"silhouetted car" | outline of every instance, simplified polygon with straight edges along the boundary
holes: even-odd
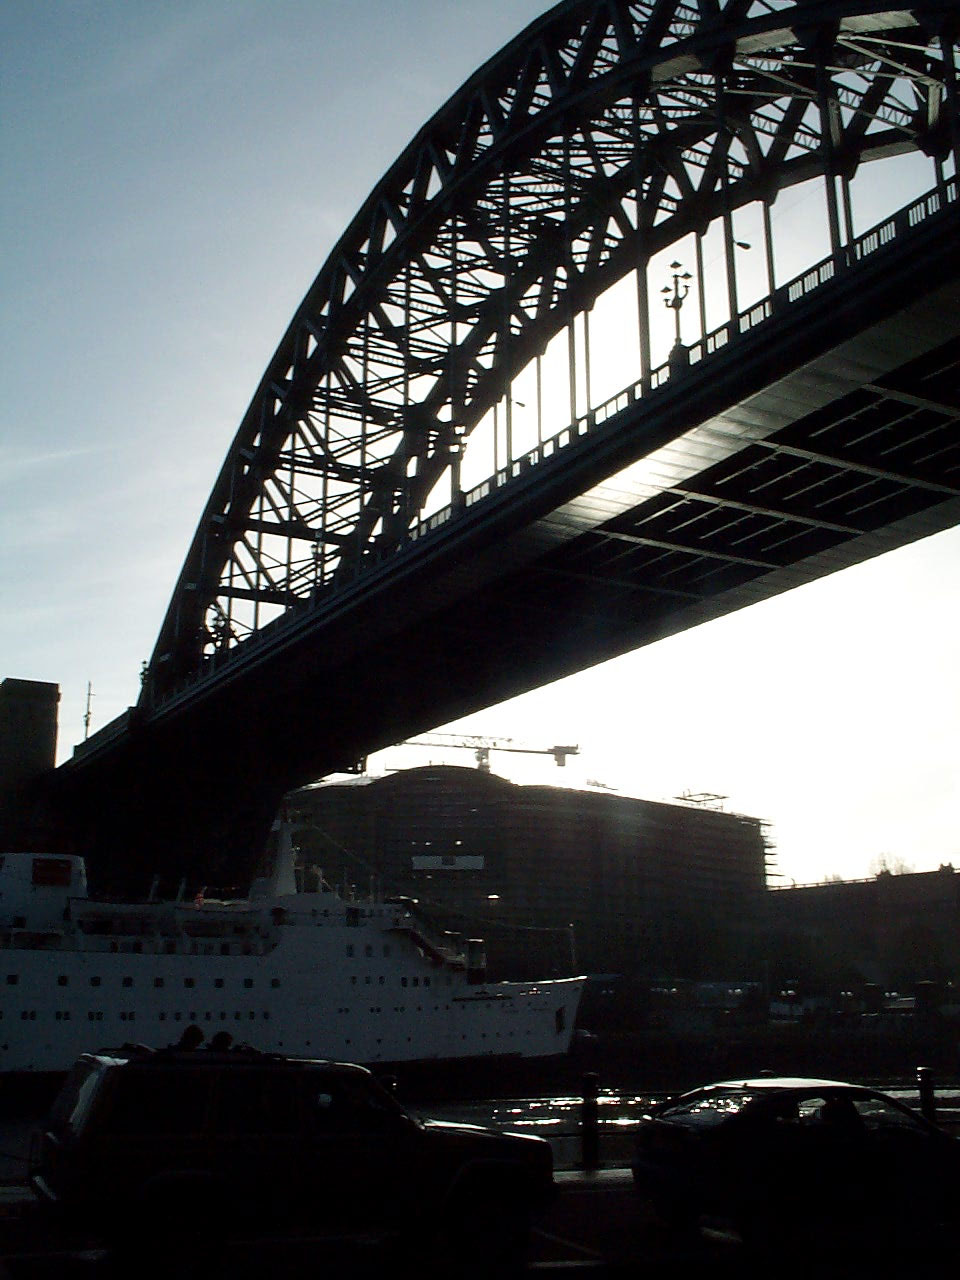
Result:
[[[856,1239],[862,1228],[867,1239],[906,1241],[920,1228],[951,1223],[960,1204],[960,1142],[903,1105],[882,1093],[840,1082],[793,1078],[761,1078],[712,1084],[675,1097],[653,1109],[640,1123],[632,1166],[634,1182],[666,1222],[682,1229],[710,1223],[735,1229],[748,1245],[815,1239]]]
[[[509,1260],[522,1251],[532,1214],[548,1202],[554,1189],[550,1143],[538,1138],[415,1118],[363,1066],[284,1057],[251,1051],[125,1049],[81,1055],[59,1094],[33,1156],[31,1182],[49,1214],[83,1226],[107,1242],[206,1243],[297,1232],[338,1241],[404,1243],[417,1258],[442,1258],[444,1253],[488,1261]]]

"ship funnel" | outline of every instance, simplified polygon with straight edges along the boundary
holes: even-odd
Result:
[[[297,891],[295,869],[295,852],[292,840],[292,824],[286,820],[280,820],[274,828],[275,850],[272,879],[272,888],[274,896],[294,895]]]
[[[269,875],[255,879],[250,888],[250,899],[276,898],[296,894],[295,850],[292,841],[292,827],[288,820],[281,819],[275,823],[271,831],[268,853],[272,853],[272,868]]]
[[[468,983],[477,984],[484,982],[486,974],[486,958],[483,940],[474,938],[466,940],[466,970]]]

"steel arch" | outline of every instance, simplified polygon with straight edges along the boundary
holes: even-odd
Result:
[[[607,287],[683,236],[711,225],[751,201],[769,205],[784,188],[817,176],[848,180],[864,162],[919,148],[940,162],[957,151],[955,2],[928,0],[898,9],[865,0],[790,3],[779,0],[566,0],[536,21],[473,76],[425,126],[379,182],[326,261],[279,344],[237,433],[193,539],[145,678],[141,702],[155,703],[217,651],[229,650],[284,611],[303,609],[403,544],[437,481],[449,471],[455,495],[461,446],[516,374]],[[844,236],[832,181],[831,236],[837,249]]]

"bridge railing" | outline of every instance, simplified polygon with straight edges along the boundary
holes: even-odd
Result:
[[[325,598],[330,590],[338,591],[360,579],[413,544],[443,528],[449,522],[537,466],[561,454],[570,445],[676,378],[684,367],[693,366],[795,305],[957,202],[958,184],[955,178],[930,191],[803,272],[739,314],[687,346],[683,361],[669,360],[652,370],[648,378],[633,382],[460,495],[459,499],[422,518],[409,529],[399,548],[368,550],[347,580],[320,582],[316,593],[244,639],[239,646],[210,655],[199,670],[185,677],[161,699],[166,703],[229,664],[238,648],[246,652],[302,617]]]
[[[730,344],[738,335],[746,334],[838,277],[957,201],[957,181],[953,179],[929,192],[814,265],[767,296],[684,348],[690,367]],[[646,389],[642,378],[623,388],[463,494],[461,501],[444,507],[419,522],[409,533],[413,541],[445,524],[465,508],[473,506],[522,473],[553,456],[677,376],[677,362],[668,360],[651,371]]]

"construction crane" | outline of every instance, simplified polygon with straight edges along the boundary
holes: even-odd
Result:
[[[537,754],[552,755],[557,765],[564,768],[568,756],[579,755],[578,745],[556,745],[546,748],[535,748],[514,744],[514,739],[437,733],[431,733],[415,739],[407,740],[398,745],[446,748],[464,748],[473,750],[478,767],[482,772],[490,772],[490,754],[492,750]]]

